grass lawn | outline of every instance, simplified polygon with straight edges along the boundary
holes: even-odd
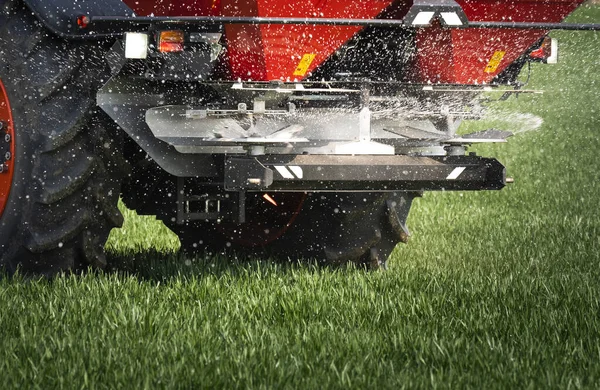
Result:
[[[477,148],[478,154],[499,157],[516,183],[500,192],[429,193],[415,203],[409,222],[413,237],[409,245],[396,248],[388,272],[367,272],[351,269],[326,269],[305,263],[275,264],[266,260],[246,262],[220,258],[187,258],[177,254],[178,239],[150,218],[139,218],[128,212],[125,228],[113,232],[107,247],[112,260],[128,264],[121,273],[61,277],[51,281],[0,279],[0,388],[215,388],[400,388],[404,387],[505,388],[600,388],[600,33],[552,33],[561,41],[562,61],[558,66],[533,65],[529,89],[546,89],[545,95],[523,95],[494,106],[500,111],[487,123],[466,124],[471,128],[492,125],[519,126],[522,131],[505,144]],[[580,10],[572,21],[600,22],[600,6]],[[507,124],[506,117],[521,118],[519,123]],[[522,122],[533,118],[535,126]]]

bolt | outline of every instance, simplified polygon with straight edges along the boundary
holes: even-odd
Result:
[[[0,121],[0,130],[3,130],[5,127],[5,123],[4,121]]]
[[[11,135],[7,133],[4,138],[6,143],[10,143],[11,141]],[[1,127],[0,129],[1,131]]]
[[[5,164],[0,164],[0,174],[8,171],[8,166]]]
[[[9,161],[11,158],[12,157],[10,152],[6,152],[4,157],[5,159],[5,161]]]

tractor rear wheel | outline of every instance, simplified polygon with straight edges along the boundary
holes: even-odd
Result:
[[[106,67],[103,57],[104,50],[99,43],[70,43],[54,36],[42,27],[19,1],[8,2],[0,12],[0,120],[0,143],[2,170],[0,174],[0,266],[12,274],[19,267],[26,273],[53,275],[61,271],[78,270],[92,266],[102,268],[106,262],[103,248],[111,228],[122,225],[122,216],[117,207],[124,164],[115,135],[117,130],[96,108],[95,91],[106,75]]]

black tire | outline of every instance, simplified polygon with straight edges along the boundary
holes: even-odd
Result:
[[[399,192],[400,193],[367,193],[313,194],[308,198],[298,219],[291,230],[283,238],[274,249],[278,251],[288,248],[294,248],[293,255],[309,258],[315,258],[327,264],[342,265],[350,263],[370,269],[386,268],[388,258],[398,243],[407,243],[410,235],[406,223],[413,199],[420,194]]]
[[[96,109],[95,96],[97,88],[106,79],[107,69],[103,56],[105,50],[101,42],[68,42],[52,35],[38,23],[20,1],[9,2],[0,11],[0,80],[4,85],[12,111],[15,154],[9,163],[14,175],[4,210],[0,212],[0,264],[11,274],[19,267],[23,272],[50,276],[62,271],[78,271],[90,266],[102,268],[106,265],[104,246],[111,228],[122,225],[122,216],[117,207],[121,180],[125,167],[116,135],[117,128]]]
[[[264,244],[252,245],[241,243],[238,236],[239,228],[218,229],[217,224],[205,223],[188,226],[171,226],[180,238],[183,250],[192,253],[208,250],[210,252],[225,253],[231,250],[248,256],[267,256],[285,261],[299,259],[315,259],[323,264],[342,265],[350,263],[371,269],[385,268],[388,257],[399,242],[407,243],[409,236],[406,222],[413,199],[419,195],[419,193],[326,193],[320,194],[314,193],[307,196],[297,217],[285,232],[275,240]]]

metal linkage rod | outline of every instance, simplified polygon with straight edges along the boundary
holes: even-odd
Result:
[[[180,26],[184,28],[207,28],[219,26],[226,24],[283,25],[321,25],[344,26],[378,27],[415,28],[425,28],[429,26],[417,25],[411,25],[407,20],[393,19],[353,19],[331,18],[297,18],[275,17],[188,17],[184,16],[176,17],[129,17],[107,16],[91,16],[89,25],[85,28],[91,31],[98,30],[103,32],[112,31],[112,36],[133,29],[145,28],[151,26]],[[591,24],[579,23],[548,23],[526,22],[472,22],[454,28],[475,28],[522,29],[559,30],[576,31],[600,31],[600,23]]]
[[[469,22],[467,27],[472,28],[489,28],[512,29],[532,29],[555,30],[578,31],[600,31],[600,24],[559,23],[546,23],[524,22]]]
[[[140,26],[157,24],[164,25],[189,25],[204,26],[228,24],[249,24],[264,25],[268,24],[281,25],[325,25],[358,26],[385,26],[408,27],[403,20],[393,19],[371,19],[315,18],[261,17],[189,17],[185,16],[175,17],[129,17],[131,18],[112,16],[91,16],[89,27],[93,28],[94,26],[110,24],[114,25],[123,24],[136,25]]]

